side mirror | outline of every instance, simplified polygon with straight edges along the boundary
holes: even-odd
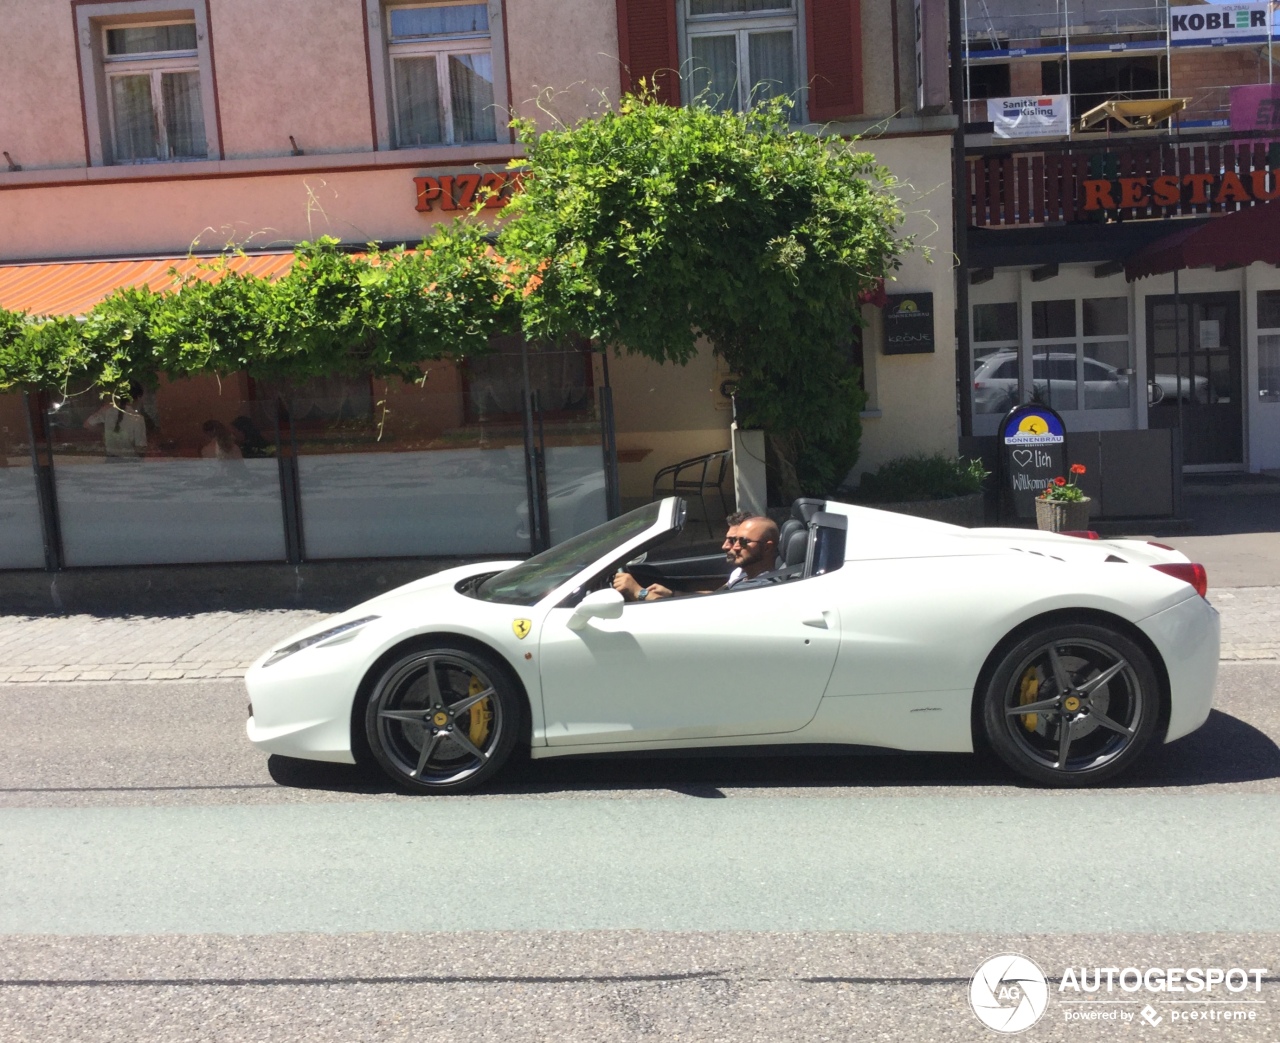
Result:
[[[623,612],[624,599],[621,593],[612,589],[605,589],[588,594],[577,606],[567,624],[569,628],[576,631],[584,629],[592,617],[611,619],[620,618]]]

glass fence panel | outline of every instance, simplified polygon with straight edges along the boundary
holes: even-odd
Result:
[[[554,545],[604,522],[607,518],[606,482],[598,411],[590,408],[595,399],[589,387],[575,390],[570,399],[588,404],[588,408],[543,418],[541,433],[544,447],[550,543]]]
[[[129,402],[103,403],[89,396],[73,396],[47,412],[46,421],[53,450],[54,475],[65,563],[74,566],[284,560],[284,529],[275,438],[252,419],[253,404],[227,397],[213,378],[165,384]]]
[[[519,419],[502,415],[480,418],[471,415],[456,372],[448,371],[422,385],[374,380],[368,397],[293,399],[290,438],[296,447],[304,549],[307,559],[528,553],[526,472],[523,428]]]
[[[41,568],[45,565],[39,504],[31,458],[25,406],[21,395],[0,395],[0,568]]]

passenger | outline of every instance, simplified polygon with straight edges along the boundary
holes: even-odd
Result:
[[[743,580],[754,578],[765,572],[773,570],[777,559],[779,531],[778,526],[769,517],[737,512],[726,517],[729,528],[722,546],[728,560],[734,567],[726,582],[717,591],[728,590]],[[620,572],[613,578],[612,585],[628,601],[656,600],[675,596],[671,590],[660,584],[652,584],[643,588],[629,573]],[[697,591],[704,594],[716,591]]]

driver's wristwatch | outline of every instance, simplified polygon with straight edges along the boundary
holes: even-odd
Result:
[[[648,598],[650,592],[648,587],[639,588],[636,598],[638,601],[642,601]]]

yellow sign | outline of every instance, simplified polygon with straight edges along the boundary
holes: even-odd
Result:
[[[529,633],[531,629],[531,620],[527,619],[515,619],[512,624],[512,628],[517,638],[523,640]]]

